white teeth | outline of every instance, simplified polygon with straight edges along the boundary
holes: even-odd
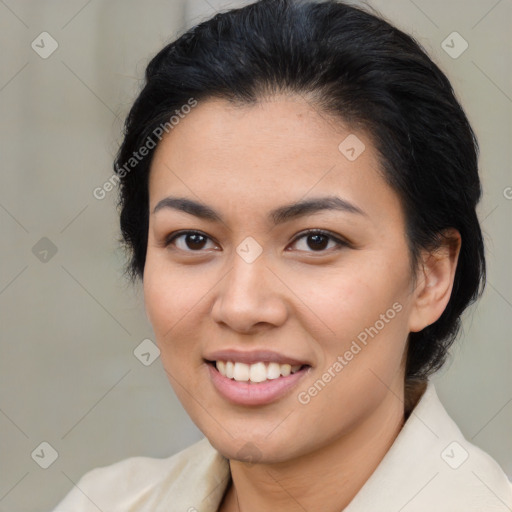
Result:
[[[262,362],[254,364],[253,363],[250,367],[250,378],[251,382],[262,382],[266,380],[267,380],[267,372],[265,364]]]
[[[216,366],[220,373],[224,375],[226,374],[226,369],[225,371],[226,365],[227,364],[223,361],[217,361]]]
[[[230,361],[227,361],[225,367],[225,376],[231,379],[234,377],[234,363]],[[221,374],[222,374],[222,371],[218,368]]]
[[[280,366],[278,363],[272,362],[268,364],[267,371],[267,379],[274,379],[279,378],[281,374],[280,371]]]
[[[249,380],[250,372],[250,367],[247,365],[243,363],[237,362],[235,362],[233,375],[235,380],[238,381],[247,381]]]
[[[295,373],[303,366],[299,365],[281,364],[274,362],[269,363],[259,362],[249,365],[241,362],[225,361],[216,361],[216,369],[225,377],[239,381],[258,383],[279,378],[288,376],[292,373]]]
[[[282,364],[284,365],[280,365],[281,374],[282,376],[286,376],[290,375],[291,371],[291,365],[287,364]]]

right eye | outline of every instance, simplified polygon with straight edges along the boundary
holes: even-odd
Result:
[[[203,233],[196,231],[179,231],[181,232],[173,233],[166,238],[165,247],[169,247],[171,244],[180,250],[187,252],[198,252],[204,248],[206,242],[211,239]]]

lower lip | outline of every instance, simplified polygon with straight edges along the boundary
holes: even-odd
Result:
[[[206,363],[209,369],[211,379],[216,389],[223,397],[236,404],[241,405],[261,405],[268,404],[277,400],[290,392],[305,375],[310,367],[306,366],[300,370],[288,376],[266,381],[259,383],[253,383],[246,381],[236,381],[223,376],[212,364]]]

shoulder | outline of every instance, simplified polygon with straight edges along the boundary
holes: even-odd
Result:
[[[372,512],[377,501],[382,512],[395,512],[399,510],[419,512],[510,512],[512,508],[512,485],[502,468],[490,455],[466,439],[439,399],[433,383],[429,382],[427,388],[409,416],[397,438],[375,471],[347,508],[345,512]]]
[[[203,439],[168,458],[131,457],[107,466],[96,468],[84,474],[60,504],[55,508],[53,512],[85,512],[103,510],[110,512],[122,511],[139,512],[164,510],[171,511],[180,508],[185,511],[193,508],[195,500],[204,494],[203,500],[208,494],[212,482],[227,480],[229,469],[227,461],[212,447],[207,439]],[[178,499],[188,505],[184,508],[178,504]]]
[[[512,484],[501,466],[492,456],[466,439],[454,422],[449,418],[452,423],[453,431],[452,435],[443,436],[439,444],[440,458],[440,469],[436,484],[432,489],[434,493],[438,492],[445,496],[444,505],[449,510],[456,510],[462,501],[467,505],[465,510],[506,511],[512,510]]]
[[[467,439],[441,403],[433,383],[429,383],[428,387],[413,413],[405,434],[411,435],[411,444],[417,443],[414,450],[416,461],[421,461],[425,471],[418,470],[419,478],[415,481],[416,487],[422,481],[427,485],[421,492],[428,506],[435,505],[439,511],[475,510],[498,511],[504,511],[512,509],[512,484],[498,462],[490,455]]]

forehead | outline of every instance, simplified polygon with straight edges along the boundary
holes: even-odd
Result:
[[[396,216],[400,207],[397,195],[385,182],[381,176],[377,154],[365,132],[351,130],[341,120],[337,121],[318,110],[312,103],[299,96],[279,96],[251,105],[238,106],[225,100],[217,99],[201,102],[172,128],[159,144],[153,159],[150,175],[150,210],[167,195],[178,195],[192,197],[222,209],[227,200],[229,204],[238,203],[246,209],[252,204],[256,208],[268,210],[273,206],[302,199],[309,195],[315,196],[335,193],[356,204],[363,204],[378,217],[383,209]]]
[[[329,151],[342,136],[349,131],[340,120],[336,121],[322,112],[311,102],[300,96],[294,95],[279,95],[249,105],[235,104],[223,99],[211,99],[201,102],[174,126],[159,145],[156,153],[161,153],[166,146],[174,146],[175,157],[184,158],[183,151],[175,152],[176,147],[185,144],[187,151],[192,144],[195,148],[194,160],[206,153],[216,157],[227,157],[232,160],[241,156],[251,157],[252,151],[266,149],[259,157],[269,159],[286,158],[299,149],[316,153],[323,151]]]

